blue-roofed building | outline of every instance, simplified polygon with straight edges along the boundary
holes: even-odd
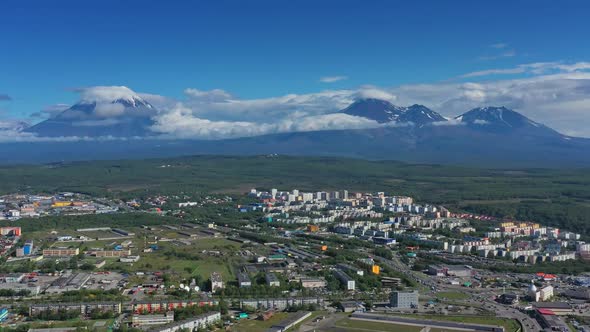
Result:
[[[374,236],[373,241],[375,244],[384,245],[392,245],[396,243],[396,241],[395,239],[380,237],[375,237]]]
[[[8,317],[8,313],[9,313],[7,308],[4,308],[0,309],[0,322],[4,322]]]

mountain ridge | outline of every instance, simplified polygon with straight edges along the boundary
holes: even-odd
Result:
[[[165,140],[155,136],[149,129],[153,122],[150,115],[158,111],[152,106],[137,101],[116,99],[106,103],[95,102],[78,103],[56,117],[43,122],[58,135],[63,137],[66,130],[84,138],[89,135],[104,136],[106,130],[90,132],[95,128],[107,128],[109,135],[134,135],[142,139],[126,140],[124,144],[116,141],[106,142],[98,141],[25,143],[14,145],[0,144],[0,151],[13,156],[15,160],[46,161],[72,160],[70,155],[85,159],[137,158],[199,154],[253,155],[262,154],[311,155],[340,156],[380,160],[395,160],[424,163],[533,166],[538,167],[567,165],[590,166],[590,139],[569,137],[507,108],[490,106],[472,109],[450,120],[424,106],[415,104],[405,107],[396,106],[386,101],[375,99],[361,99],[344,108],[341,113],[373,120],[381,124],[375,128],[330,130],[270,134],[248,137],[214,140]],[[79,122],[104,120],[97,108],[108,106],[102,111],[111,111],[108,104],[115,105],[120,113],[116,123],[99,126],[82,126]],[[74,117],[79,125],[73,126],[69,117]],[[43,133],[38,124],[32,127],[37,132]],[[394,125],[403,123],[412,124],[405,126]],[[23,155],[35,151],[33,156]],[[52,121],[58,124],[52,129]]]

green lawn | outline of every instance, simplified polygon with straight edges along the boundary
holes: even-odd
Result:
[[[447,292],[440,292],[436,293],[436,297],[439,299],[443,299],[445,298],[451,300],[461,300],[468,299],[469,297],[469,295],[459,292],[454,292],[451,291]]]
[[[265,321],[254,319],[246,319],[241,321],[235,325],[235,331],[248,332],[263,332],[269,329],[272,325],[277,324],[288,317],[289,313],[279,312],[281,313],[275,313],[269,320]]]

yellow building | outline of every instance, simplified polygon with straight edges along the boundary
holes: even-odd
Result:
[[[373,265],[372,268],[372,273],[378,275],[380,274],[380,267],[377,265]]]
[[[62,207],[71,206],[72,203],[68,201],[57,201],[52,204],[52,207],[56,208],[58,207]]]

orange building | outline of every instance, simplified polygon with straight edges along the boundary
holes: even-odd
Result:
[[[373,265],[372,268],[372,273],[378,275],[380,274],[380,266],[376,265]]]
[[[307,228],[308,232],[318,232],[319,230],[319,226],[315,225],[307,225]]]

